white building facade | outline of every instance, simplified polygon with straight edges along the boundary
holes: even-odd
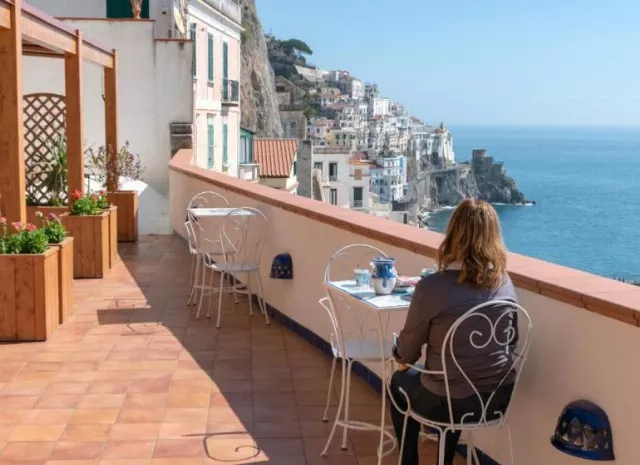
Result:
[[[188,5],[188,37],[194,44],[192,72],[193,76],[195,145],[195,162],[200,167],[225,173],[235,177],[239,172],[240,110],[241,16],[240,7],[230,0],[191,0]]]
[[[387,203],[402,198],[405,194],[404,189],[405,189],[407,174],[407,166],[405,156],[397,156],[395,157],[381,157],[376,160],[377,167],[371,170],[371,191],[378,196],[381,203]]]

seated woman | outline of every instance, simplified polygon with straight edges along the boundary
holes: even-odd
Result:
[[[416,287],[405,325],[397,340],[394,355],[398,364],[398,371],[392,376],[390,393],[399,407],[406,410],[405,396],[400,392],[400,387],[408,395],[412,410],[428,419],[447,423],[451,423],[444,377],[424,374],[408,368],[422,357],[422,347],[426,344],[426,370],[443,371],[441,353],[446,333],[456,320],[473,307],[492,300],[517,301],[515,290],[506,270],[507,253],[502,239],[497,213],[489,203],[476,200],[465,200],[453,211],[445,236],[436,256],[438,272],[422,279]],[[460,367],[486,401],[491,392],[504,380],[491,402],[488,412],[489,419],[495,418],[495,411],[504,412],[509,403],[513,385],[511,353],[517,341],[517,322],[510,318],[499,318],[505,308],[490,307],[482,312],[498,324],[498,332],[513,326],[516,336],[509,346],[500,346],[493,341],[483,349],[474,348],[470,341],[471,331],[478,330],[484,335],[483,342],[488,339],[488,322],[479,316],[467,320],[457,329],[453,344],[453,352]],[[464,414],[471,412],[475,415],[465,417],[465,422],[478,422],[482,411],[481,403],[473,388],[456,366],[447,349],[446,363],[454,421],[459,422]],[[407,422],[402,465],[417,465],[420,425],[410,417]],[[447,433],[445,441],[445,465],[452,465],[460,431]],[[392,418],[397,438],[401,440],[405,414],[392,406]]]

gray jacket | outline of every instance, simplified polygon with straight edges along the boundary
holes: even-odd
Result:
[[[457,282],[459,271],[454,268],[424,277],[417,285],[411,303],[404,329],[400,333],[394,353],[397,362],[412,365],[422,357],[422,346],[427,345],[425,361],[427,370],[442,371],[441,351],[445,335],[456,319],[475,306],[491,300],[505,300],[517,302],[517,297],[511,279],[506,275],[503,285],[495,289],[475,288],[468,284]],[[479,316],[467,320],[458,328],[453,343],[453,352],[459,365],[480,392],[489,392],[495,389],[512,365],[511,354],[517,341],[517,322],[507,316],[500,320],[497,330],[498,340],[505,340],[504,330],[510,327],[515,327],[516,337],[511,346],[503,347],[493,342],[483,349],[475,349],[469,341],[472,331],[480,331],[483,336],[478,336],[478,342],[487,340],[489,332],[488,322]],[[474,394],[473,388],[458,370],[447,349],[446,362],[451,398],[464,398]],[[446,390],[443,376],[422,374],[422,382],[425,388],[437,395],[446,396]],[[505,309],[494,307],[481,311],[495,321]],[[506,382],[513,381],[508,378]]]

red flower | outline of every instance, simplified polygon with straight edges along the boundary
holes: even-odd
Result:
[[[74,190],[72,194],[72,198],[75,200],[79,200],[82,196],[82,193],[78,190]]]
[[[36,230],[37,230],[37,226],[36,226],[33,224],[29,223],[28,225],[27,223],[26,229],[27,231],[32,232]]]
[[[99,193],[100,197],[104,197],[105,196],[105,192],[106,191],[103,190],[99,191]]]

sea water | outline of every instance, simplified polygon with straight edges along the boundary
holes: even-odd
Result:
[[[512,251],[605,276],[635,280],[640,280],[640,128],[625,128],[461,127],[452,127],[456,161],[470,160],[472,148],[486,148],[488,155],[504,163],[505,169],[528,199],[537,202],[531,206],[517,206],[497,205],[507,246]],[[429,215],[428,222],[430,228],[443,233],[452,210],[445,210]]]

